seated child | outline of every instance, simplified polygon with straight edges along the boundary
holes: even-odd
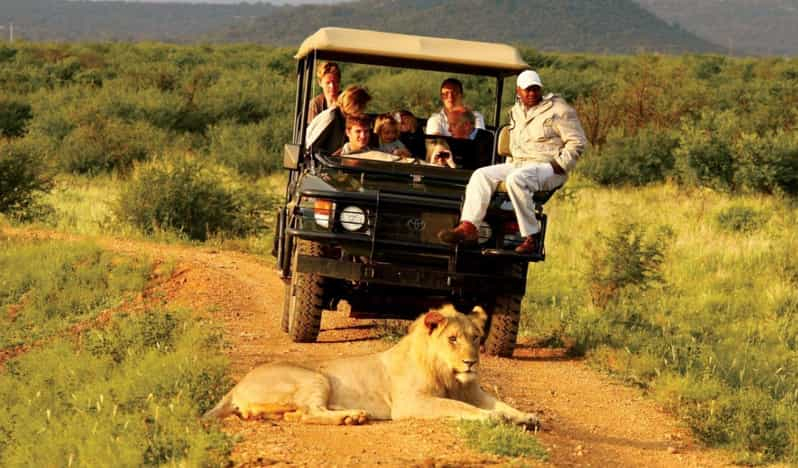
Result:
[[[371,150],[368,146],[370,135],[370,121],[369,116],[362,114],[351,115],[346,117],[346,135],[349,141],[344,144],[342,148],[333,153],[333,155],[340,156],[365,152]]]
[[[399,127],[400,132],[399,139],[414,156],[421,156],[425,154],[425,144],[423,132],[419,131],[417,118],[408,110],[401,110],[397,112],[397,118],[400,122]]]
[[[386,153],[407,157],[412,156],[403,143],[398,139],[399,135],[399,125],[391,114],[382,114],[375,119],[374,131],[378,138],[379,142],[379,150]]]

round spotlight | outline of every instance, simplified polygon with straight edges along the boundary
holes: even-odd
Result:
[[[366,223],[366,213],[360,207],[354,206],[347,206],[341,212],[339,220],[343,228],[351,232],[357,231],[363,228]]]

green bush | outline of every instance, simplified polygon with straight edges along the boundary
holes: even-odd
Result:
[[[84,174],[97,174],[103,172],[114,172],[127,173],[132,167],[134,162],[146,160],[156,151],[160,150],[166,138],[165,133],[143,122],[128,123],[112,118],[94,120],[81,124],[64,138],[62,147],[59,152],[61,165],[68,172]]]
[[[8,62],[12,60],[17,54],[17,50],[13,48],[4,45],[0,47],[0,62]]]
[[[737,232],[748,233],[761,229],[768,219],[767,213],[750,207],[745,206],[735,205],[720,211],[716,214],[715,219],[716,223],[720,229],[731,232]]]
[[[255,177],[268,174],[277,169],[282,168],[282,152],[278,150],[276,142],[287,143],[290,139],[290,135],[280,135],[282,127],[276,118],[269,121],[256,124],[241,125],[228,121],[210,127],[208,132],[210,157],[215,161],[237,170],[240,174]]]
[[[602,185],[633,185],[637,186],[662,181],[670,174],[674,166],[674,158],[671,152],[675,149],[678,140],[667,130],[646,127],[632,136],[628,137],[615,133],[610,134],[605,145],[601,147],[599,151],[593,152],[578,166],[580,173]]]
[[[678,147],[674,150],[678,178],[683,183],[696,186],[706,186],[721,190],[729,190],[733,189],[734,169],[734,159],[731,146],[733,139],[725,130],[734,125],[732,116],[707,114],[702,122],[696,126],[686,123],[682,124]]]
[[[267,194],[251,184],[238,180],[232,172],[212,163],[205,162],[190,155],[174,155],[138,165],[133,172],[132,178],[122,191],[117,209],[118,216],[145,232],[150,233],[157,229],[175,230],[193,240],[205,240],[210,236],[239,236],[257,232],[265,227],[264,223],[271,211],[274,200]]]
[[[592,250],[590,270],[587,279],[589,283],[594,304],[603,307],[615,299],[626,289],[633,288],[639,290],[645,290],[653,284],[663,281],[660,269],[664,259],[665,242],[670,235],[668,229],[661,229],[651,238],[647,238],[644,228],[634,223],[618,223],[611,234],[598,234],[599,241]]]
[[[17,137],[21,136],[25,133],[28,122],[32,119],[32,107],[26,102],[22,102],[0,96],[0,138],[5,137]]]
[[[32,147],[21,142],[14,142],[10,143],[0,140],[0,212],[24,218],[30,213],[31,208],[35,207],[39,195],[50,190],[52,184],[47,167],[44,162],[44,158]]]
[[[770,132],[763,137],[756,134],[743,134],[735,143],[733,148],[736,167],[734,176],[735,186],[754,192],[771,193],[781,192],[793,195],[798,193],[798,136],[793,132]]]

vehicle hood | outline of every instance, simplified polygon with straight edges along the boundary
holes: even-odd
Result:
[[[402,194],[418,196],[429,196],[438,198],[461,199],[470,175],[470,171],[424,166],[412,166],[406,164],[399,167],[379,167],[375,169],[360,165],[356,168],[341,166],[323,166],[317,169],[314,174],[309,174],[303,177],[302,188],[304,190],[358,193],[365,195],[372,193],[376,196],[377,192]]]

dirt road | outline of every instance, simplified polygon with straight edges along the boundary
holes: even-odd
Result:
[[[547,422],[538,438],[549,451],[549,461],[516,460],[478,453],[465,447],[450,423],[441,421],[376,422],[364,426],[325,427],[283,422],[224,420],[224,429],[239,438],[233,455],[236,466],[298,465],[305,466],[474,466],[517,463],[532,465],[609,467],[614,466],[666,467],[677,466],[729,466],[729,455],[701,447],[679,423],[642,396],[639,390],[613,383],[578,360],[564,358],[554,353],[521,346],[512,359],[482,357],[481,368],[483,386],[522,410],[542,412]],[[208,311],[224,325],[233,377],[237,379],[257,364],[278,359],[326,358],[369,353],[384,349],[392,344],[376,337],[378,333],[373,321],[352,320],[343,311],[326,311],[318,344],[293,344],[279,328],[284,286],[267,259],[239,253],[169,245],[108,239],[98,241],[105,247],[132,254],[146,254],[160,260],[175,262],[173,273],[156,284],[146,295],[164,302]]]

